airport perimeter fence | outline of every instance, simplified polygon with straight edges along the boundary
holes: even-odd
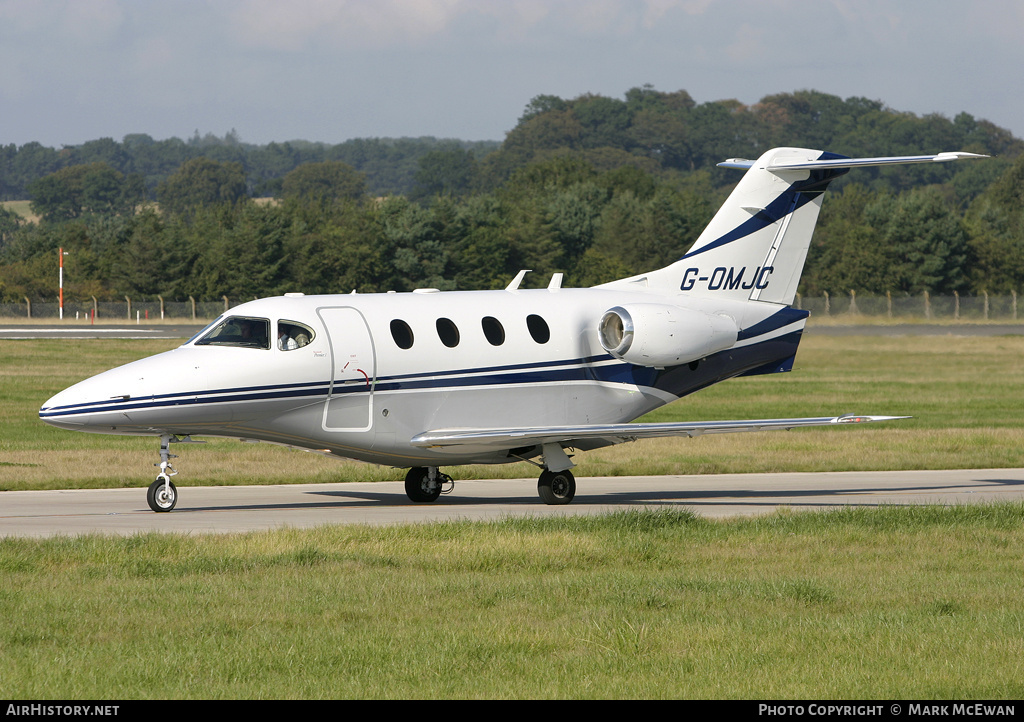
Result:
[[[979,295],[932,295],[927,292],[920,294],[858,294],[854,291],[839,295],[803,296],[798,294],[793,305],[811,312],[811,317],[884,319],[924,321],[1018,321],[1018,299],[1015,291],[1007,295],[994,295],[983,292]]]
[[[1008,295],[993,295],[985,293],[978,295],[883,294],[861,294],[851,291],[843,294],[812,296],[797,295],[793,305],[811,312],[812,318],[857,319],[891,319],[907,321],[1018,321],[1018,300],[1015,291]],[[248,300],[223,298],[219,301],[138,301],[128,298],[123,302],[97,301],[64,301],[63,319],[141,322],[160,319],[205,320],[214,318],[230,308]],[[0,319],[55,319],[60,317],[59,302],[26,301],[19,303],[0,304]]]
[[[92,321],[93,320],[130,322],[163,319],[176,319],[190,321],[201,321],[215,318],[231,307],[243,303],[247,299],[239,299],[232,302],[225,298],[220,301],[197,301],[190,299],[186,301],[138,301],[128,298],[122,302],[89,300],[85,301],[64,301],[63,319]],[[20,303],[0,304],[0,319],[56,319],[62,316],[59,301],[31,301],[27,299]]]

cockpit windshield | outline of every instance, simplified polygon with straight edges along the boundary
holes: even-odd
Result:
[[[195,346],[206,345],[230,346],[265,349],[269,349],[270,324],[268,319],[248,317],[231,316],[213,324],[211,329],[207,331],[200,340],[196,341]]]

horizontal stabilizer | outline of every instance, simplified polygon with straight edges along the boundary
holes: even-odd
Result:
[[[571,447],[576,442],[597,439],[619,444],[644,438],[679,436],[695,437],[705,434],[777,430],[786,430],[800,427],[854,424],[910,418],[906,416],[865,416],[849,414],[841,416],[758,420],[620,424],[523,428],[446,430],[426,431],[410,439],[413,446],[438,450],[470,446],[495,449],[523,447],[553,443]]]
[[[763,168],[772,172],[790,170],[851,168],[875,166],[937,162],[946,162],[969,158],[984,158],[990,156],[964,152],[943,152],[935,155],[925,155],[861,158],[837,158],[817,160],[802,160],[790,157],[775,158]],[[719,167],[727,168],[748,169],[754,166],[757,161],[742,159],[730,159],[718,164]]]

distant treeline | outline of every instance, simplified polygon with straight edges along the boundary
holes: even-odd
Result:
[[[826,198],[801,288],[803,293],[964,293],[1024,291],[1024,143],[999,127],[963,112],[952,119],[898,112],[877,101],[807,91],[769,96],[751,107],[730,100],[698,104],[684,91],[665,93],[646,86],[629,90],[622,100],[591,95],[565,100],[551,95],[534,98],[502,143],[471,143],[431,139],[357,140],[333,146],[303,142],[250,146],[233,136],[156,141],[144,135],[100,140],[57,151],[34,144],[0,149],[0,193],[9,198],[31,197],[35,223],[0,209],[0,297],[6,302],[53,297],[57,248],[66,249],[66,293],[84,297],[247,298],[291,291],[311,293],[390,290],[500,288],[521,268],[535,269],[526,285],[543,285],[552,272],[565,272],[567,285],[588,286],[664,265],[682,255],[739,178],[739,172],[714,167],[727,157],[755,158],[770,147],[787,145],[822,149],[853,156],[915,154],[957,150],[993,155],[989,160],[856,170],[835,182]]]
[[[390,139],[384,138],[354,139],[337,145],[300,141],[254,145],[241,142],[234,130],[221,138],[208,133],[202,137],[197,133],[186,141],[176,137],[158,141],[145,134],[128,134],[120,143],[110,138],[102,138],[79,145],[53,149],[34,142],[18,147],[12,144],[0,147],[0,201],[21,200],[35,197],[30,188],[33,182],[67,167],[101,163],[126,177],[136,176],[148,198],[154,199],[157,187],[188,161],[201,157],[224,163],[238,163],[244,169],[247,195],[255,197],[273,196],[280,193],[282,180],[287,173],[304,164],[340,160],[365,174],[369,192],[378,196],[410,193],[419,160],[433,150],[462,150],[484,155],[498,148],[500,141],[462,141],[429,137]]]

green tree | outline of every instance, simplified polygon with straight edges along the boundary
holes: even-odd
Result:
[[[143,190],[141,178],[137,176],[126,177],[106,164],[98,162],[82,165],[69,166],[33,182],[29,188],[33,196],[31,209],[45,220],[55,222],[70,220],[90,214],[126,214],[134,212],[135,205],[143,199]]]
[[[965,219],[971,238],[970,242],[976,259],[973,271],[973,284],[976,289],[994,292],[1005,292],[1024,289],[1024,156],[1021,156],[982,194],[971,205]]]
[[[354,200],[363,198],[366,194],[366,182],[365,175],[357,171],[349,164],[339,161],[324,161],[326,162],[308,163],[299,166],[285,175],[282,184],[282,198],[300,198],[309,200],[328,201],[343,199]]]
[[[539,115],[552,111],[564,110],[569,104],[560,97],[552,95],[538,95],[531,99],[525,108],[523,113],[518,120],[518,124],[522,124]]]
[[[443,227],[434,212],[404,198],[392,197],[384,201],[379,208],[379,241],[386,256],[390,259],[393,274],[388,285],[388,290],[411,290],[418,287],[428,287],[454,291],[452,253],[443,241]]]
[[[233,162],[220,162],[204,157],[199,157],[185,163],[162,183],[157,187],[157,198],[163,211],[168,214],[192,214],[201,208],[225,203],[234,204],[246,196],[246,179],[242,164]]]
[[[882,235],[865,220],[865,210],[879,199],[879,194],[870,191],[860,184],[846,186],[842,193],[830,192],[825,196],[818,223],[813,235],[800,285],[800,292],[811,295],[820,295],[824,292],[835,294],[856,290],[867,292],[882,292],[895,290],[887,279],[889,255],[882,246]]]
[[[968,290],[970,280],[969,265],[972,254],[964,226],[946,198],[935,188],[916,189],[898,196],[868,191],[861,186],[848,186],[841,195],[826,198],[818,228],[813,240],[802,285],[804,293],[845,293],[851,290],[879,293],[891,292],[918,293],[925,291],[943,293]]]
[[[5,208],[0,207],[0,255],[10,241],[12,241],[16,233],[23,223],[19,215]]]
[[[627,132],[631,123],[631,114],[629,106],[623,101],[607,97],[586,95],[576,99],[571,103],[573,112],[585,131],[582,137],[583,148],[613,147],[629,151],[632,145]]]
[[[507,285],[511,278],[509,269],[512,265],[510,249],[505,237],[505,231],[508,224],[508,208],[493,194],[469,197],[460,205],[448,229],[454,251],[453,265],[457,288],[461,290],[500,289]]]
[[[440,195],[452,197],[465,195],[476,185],[478,171],[475,156],[472,150],[464,150],[460,148],[432,150],[419,158],[419,168],[415,175],[415,187],[410,197],[417,201]]]
[[[971,253],[964,227],[948,201],[937,189],[929,187],[913,190],[898,197],[886,196],[865,209],[865,221],[880,230],[883,247],[888,250],[887,277],[892,290],[913,293],[928,291],[939,293],[963,292],[969,287],[968,263]]]

